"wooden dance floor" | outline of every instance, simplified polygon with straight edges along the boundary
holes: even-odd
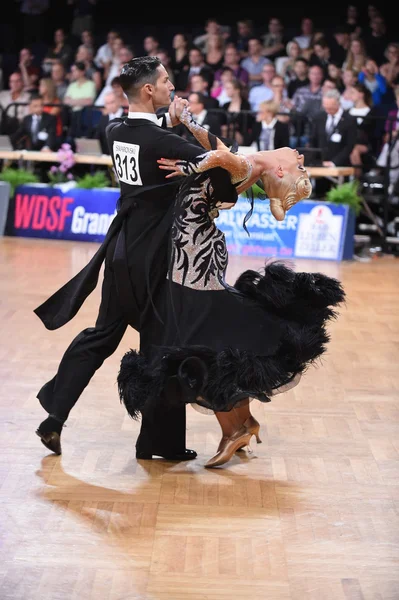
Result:
[[[99,286],[72,322],[57,331],[47,331],[32,310],[84,265],[97,249],[96,244],[9,238],[0,238],[1,397],[0,402],[0,600],[399,600],[399,261],[392,257],[378,258],[368,263],[340,263],[297,261],[296,270],[322,271],[343,281],[348,297],[338,320],[330,325],[331,343],[321,365],[311,368],[296,389],[281,395],[268,404],[252,403],[253,413],[261,423],[262,445],[256,446],[254,456],[238,453],[224,468],[204,470],[204,463],[216,450],[221,432],[215,418],[187,408],[187,445],[200,453],[196,461],[178,464],[159,460],[136,462],[134,446],[139,424],[129,418],[119,401],[115,382],[121,356],[130,348],[137,347],[137,335],[130,329],[116,352],[97,373],[72,412],[62,436],[63,456],[50,455],[34,432],[45,415],[36,398],[37,390],[54,374],[64,349],[79,331],[94,324],[99,297]],[[230,257],[229,280],[247,267],[261,268],[262,260]]]

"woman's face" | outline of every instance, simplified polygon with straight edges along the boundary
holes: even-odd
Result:
[[[227,95],[231,98],[235,95],[236,95],[235,92],[236,89],[233,84],[232,81],[226,81],[225,85],[224,83],[224,88]]]
[[[357,40],[352,40],[351,45],[351,50],[353,54],[362,54],[362,47],[359,41]]]
[[[354,73],[350,70],[345,70],[343,74],[343,79],[344,85],[348,87],[354,85],[356,78]]]
[[[331,78],[336,79],[340,77],[341,75],[340,69],[335,65],[333,64],[329,64],[328,67],[328,73]]]
[[[44,95],[47,93],[47,88],[45,83],[42,79],[39,83],[39,94],[43,96]]]

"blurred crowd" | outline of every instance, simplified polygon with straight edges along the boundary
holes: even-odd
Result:
[[[59,28],[54,31],[52,43],[44,47],[38,38],[45,25],[40,13],[27,16],[25,43],[15,55],[0,63],[0,133],[9,136],[14,148],[55,150],[67,141],[73,148],[76,138],[97,138],[103,153],[109,153],[104,131],[110,119],[127,114],[128,104],[118,80],[122,66],[136,55],[158,56],[168,71],[177,94],[188,99],[193,117],[215,134],[236,142],[240,145],[265,150],[284,146],[299,147],[308,151],[308,163],[354,167],[358,176],[384,166],[388,153],[393,167],[399,160],[397,145],[399,94],[399,36],[390,32],[385,18],[376,5],[368,5],[361,9],[349,4],[345,20],[328,28],[319,29],[310,16],[303,17],[296,30],[287,29],[280,18],[272,17],[260,28],[249,19],[237,20],[233,27],[212,18],[207,19],[198,35],[190,35],[189,28],[182,27],[166,42],[151,34],[132,40],[111,26],[102,39],[95,35],[95,24],[90,11],[76,12],[69,31]],[[182,127],[178,133],[191,139],[190,134]]]

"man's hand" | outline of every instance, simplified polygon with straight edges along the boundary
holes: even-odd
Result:
[[[188,100],[182,98],[177,96],[175,96],[172,102],[169,107],[169,113],[171,120],[172,126],[177,126],[180,122],[180,117],[184,108],[189,109],[189,105]]]

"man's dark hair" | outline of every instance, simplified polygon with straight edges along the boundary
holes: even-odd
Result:
[[[76,61],[78,62],[74,62],[74,65],[78,70],[86,72],[86,67],[84,63],[80,61]]]
[[[195,96],[197,97],[197,102],[204,105],[205,108],[206,101],[206,97],[203,93],[199,92],[191,92],[189,95],[189,97],[194,95]]]
[[[133,58],[122,67],[119,77],[121,86],[128,99],[134,98],[141,86],[146,83],[155,84],[159,76],[159,74],[157,70],[162,64],[159,58],[154,56],[142,56]]]

